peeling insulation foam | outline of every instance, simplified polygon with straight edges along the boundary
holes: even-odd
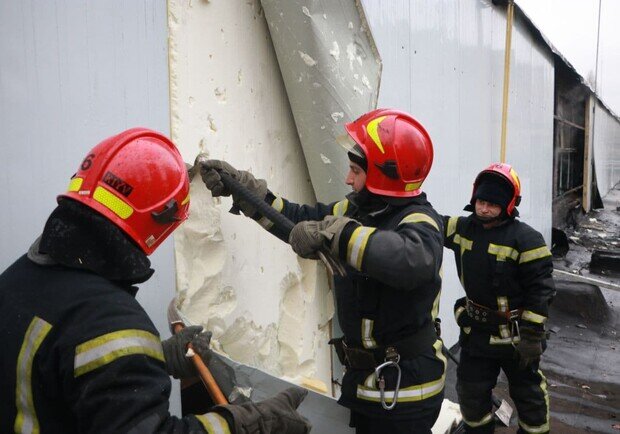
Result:
[[[334,313],[333,295],[329,289],[324,268],[316,262],[298,258],[287,245],[267,232],[249,218],[229,214],[230,198],[214,199],[202,183],[198,176],[191,183],[190,217],[175,234],[179,309],[193,322],[213,332],[212,348],[239,362],[253,366],[300,384],[331,383],[331,369],[329,341],[330,321]],[[271,190],[297,202],[314,203],[315,199],[278,66],[259,2],[195,2],[191,5],[179,0],[170,0],[168,4],[170,36],[169,48],[170,68],[171,133],[185,160],[191,163],[199,152],[208,152],[212,158],[225,159],[240,169],[249,169],[258,176],[266,179]],[[299,52],[307,65],[316,61],[303,52]]]

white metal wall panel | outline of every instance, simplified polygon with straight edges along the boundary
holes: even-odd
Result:
[[[182,300],[182,309],[193,321],[202,323],[214,332],[213,344],[237,361],[262,368],[273,374],[301,382],[303,377],[315,377],[330,385],[329,320],[333,314],[333,302],[323,268],[314,261],[298,258],[289,246],[268,233],[250,219],[228,213],[231,203],[230,198],[214,199],[198,177],[192,182],[190,220],[183,225],[176,242],[179,294]],[[252,171],[257,177],[264,178],[274,193],[300,203],[315,203],[315,198],[265,18],[259,0],[239,2],[170,0],[169,7],[173,138],[178,142],[186,161],[193,161],[199,152],[208,152],[212,158],[225,159],[238,168]]]
[[[600,195],[603,197],[616,185],[620,182],[620,122],[615,118],[597,101],[595,107],[593,139],[594,161],[595,166],[597,183]]]
[[[66,189],[70,178],[89,149],[106,137],[133,126],[145,126],[167,133],[169,124],[166,1],[53,1],[31,2],[0,0],[0,129],[4,138],[0,147],[1,181],[0,199],[3,209],[0,230],[0,266],[2,270],[25,252],[32,241],[40,234],[47,217],[56,205],[55,196]],[[162,334],[168,334],[164,309],[174,293],[174,268],[172,242],[168,240],[152,258],[155,274],[151,280],[143,285],[138,297],[146,308]],[[172,407],[179,410],[178,400]]]
[[[504,58],[505,10],[492,5],[491,0],[453,1],[400,0],[388,2],[364,0],[363,4],[383,63],[379,106],[396,107],[412,113],[428,129],[435,146],[434,166],[424,188],[430,200],[441,214],[464,215],[462,208],[470,198],[473,179],[478,172],[492,162],[499,160],[500,146],[502,90]],[[549,52],[535,42],[520,21],[516,20],[513,35],[507,150],[507,161],[514,165],[522,180],[524,197],[521,207],[522,219],[541,231],[550,242],[551,214],[553,127],[553,61]],[[451,252],[445,251],[445,273],[441,311],[447,344],[454,344],[458,331],[451,319],[453,301],[464,294],[457,279]]]

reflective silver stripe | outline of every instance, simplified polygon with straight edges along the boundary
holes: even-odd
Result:
[[[362,318],[361,329],[361,333],[362,343],[365,348],[376,348],[377,344],[372,335],[374,323],[374,321],[366,318]]]
[[[359,226],[354,230],[348,243],[347,254],[347,262],[356,269],[361,271],[363,258],[365,249],[370,236],[377,229],[372,227]]]
[[[531,322],[540,324],[544,324],[547,319],[548,318],[544,316],[536,313],[529,310],[524,310],[521,317],[523,321],[524,320]]]
[[[344,200],[337,202],[333,207],[333,208],[332,212],[334,216],[344,216],[348,208],[349,203],[348,199],[344,199]]]
[[[442,348],[441,341],[437,340],[433,346],[435,350],[435,356],[444,363],[444,370],[442,375],[439,379],[429,382],[400,389],[398,395],[398,402],[411,402],[424,400],[436,395],[443,390],[445,383],[445,374],[447,363],[446,359],[442,352]],[[372,374],[364,380],[364,385],[357,385],[357,398],[369,401],[380,402],[381,399],[380,392],[376,387],[374,374]],[[394,391],[385,391],[384,395],[386,403],[393,401],[394,395]]]
[[[435,221],[429,216],[423,213],[414,213],[409,215],[408,215],[402,219],[399,223],[399,225],[410,223],[426,223],[434,227],[439,232],[439,227]]]
[[[454,314],[456,322],[458,323],[458,320],[460,316],[465,310],[465,308],[461,306],[459,307],[458,307]]]
[[[541,247],[523,252],[521,254],[519,261],[520,264],[525,263],[539,259],[551,256],[551,252],[546,245]]]
[[[257,220],[257,223],[267,230],[271,229],[274,223],[266,217],[265,218],[264,216]],[[276,197],[270,206],[280,212],[283,210],[284,206],[284,202],[282,198],[278,197]]]
[[[33,363],[35,355],[43,341],[52,328],[51,324],[40,318],[35,316],[27,328],[21,348],[18,356],[16,370],[16,417],[14,425],[14,429],[16,433],[39,433],[39,425],[34,406],[32,383],[32,373]]]
[[[477,421],[470,421],[463,417],[463,421],[469,426],[473,428],[482,426],[483,425],[488,424],[493,418],[493,414],[489,412],[489,413],[484,416],[484,417]]]
[[[497,299],[498,310],[505,312],[509,310],[508,306],[508,301],[507,297],[503,296],[498,296]],[[508,325],[499,325],[499,329],[501,338],[505,339],[506,338],[511,338],[511,333]]]
[[[449,237],[453,235],[456,231],[457,224],[459,217],[450,217],[448,221],[446,233],[446,237]]]
[[[209,434],[231,434],[230,428],[225,418],[218,414],[219,413],[210,412],[203,415],[195,415],[195,416]]]
[[[525,424],[520,418],[518,423],[526,432],[531,433],[542,433],[550,431],[550,415],[549,400],[549,396],[547,388],[547,381],[544,375],[541,370],[537,370],[538,374],[541,376],[541,380],[540,387],[543,392],[545,401],[546,409],[545,424],[538,426],[532,426]]]
[[[494,345],[511,345],[512,343],[516,343],[515,344],[520,342],[520,339],[517,335],[513,338],[509,337],[507,338],[503,338],[496,336],[491,335],[489,340],[489,344]]]
[[[518,251],[508,246],[498,245],[489,242],[488,253],[496,256],[498,261],[505,261],[507,257],[515,261],[516,261],[519,255]]]
[[[144,330],[129,329],[114,332],[103,335],[88,341],[77,346],[75,351],[74,368],[74,376],[77,377],[114,361],[122,357],[135,354],[143,354],[164,362],[164,357],[161,342],[157,336]]]

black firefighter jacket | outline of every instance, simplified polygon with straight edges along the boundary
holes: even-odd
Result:
[[[491,309],[503,311],[522,310],[519,326],[542,330],[548,316],[548,307],[555,293],[555,289],[552,277],[553,266],[551,254],[541,234],[527,224],[515,219],[511,219],[498,226],[486,229],[472,215],[468,217],[445,217],[445,246],[454,251],[458,274],[467,297],[474,302]],[[477,323],[473,326],[461,329],[460,342],[462,346],[468,348],[471,355],[494,357],[512,357],[514,346],[520,340],[514,328],[509,325],[490,325]],[[462,307],[455,310],[455,316],[468,315]]]
[[[216,432],[213,425],[219,425],[219,432],[229,432],[227,423],[218,415],[187,416],[181,419],[169,415],[168,406],[171,383],[165,368],[161,343],[156,329],[128,288],[123,288],[95,274],[58,265],[41,267],[23,256],[0,276],[0,340],[2,347],[0,358],[0,432],[35,433],[149,433],[156,432],[193,433]]]
[[[338,319],[348,346],[371,349],[388,345],[403,339],[432,324],[438,314],[440,293],[443,244],[443,221],[423,194],[396,206],[383,203],[377,210],[365,211],[347,199],[326,205],[320,203],[315,206],[297,205],[270,193],[265,200],[294,223],[306,220],[322,220],[326,215],[346,216],[356,220],[359,224],[350,223],[342,231],[339,244],[340,260],[346,265],[347,277],[336,276],[334,282]],[[437,409],[442,403],[446,363],[440,340],[435,340],[424,353],[411,360],[401,360],[402,378],[396,407],[388,412],[382,408],[374,372],[367,370],[348,370],[344,375],[340,403],[352,409],[380,417],[400,419],[424,417]],[[392,402],[396,375],[394,368],[385,370],[387,405]],[[286,237],[264,217],[257,222],[286,242]]]

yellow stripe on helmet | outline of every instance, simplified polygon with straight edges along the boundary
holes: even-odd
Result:
[[[116,214],[122,219],[126,219],[131,216],[134,211],[132,207],[117,196],[112,193],[106,189],[102,187],[97,187],[93,196],[93,199],[100,203],[112,211]]]
[[[369,135],[378,148],[382,154],[385,154],[385,151],[378,134],[378,125],[388,116],[381,116],[369,122],[366,128]]]

